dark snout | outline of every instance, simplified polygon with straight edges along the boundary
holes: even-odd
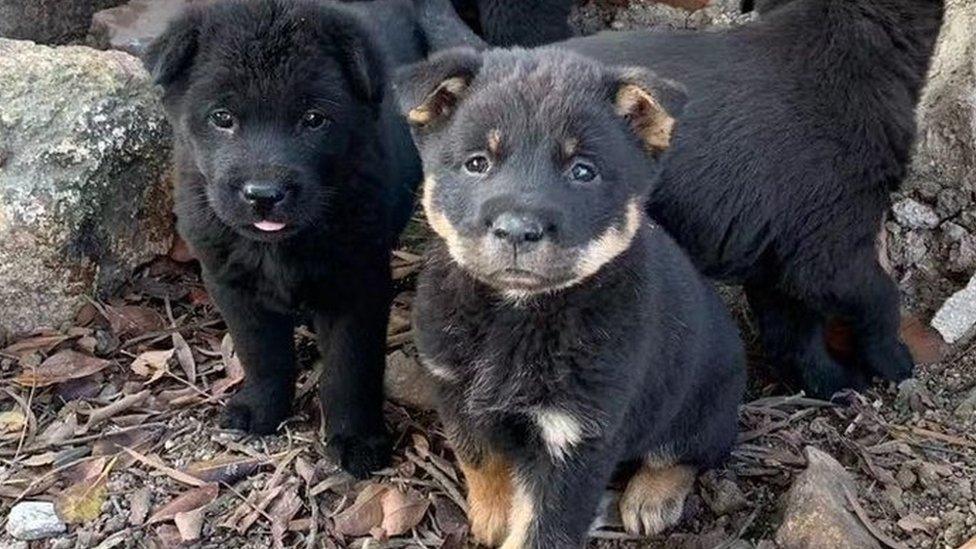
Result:
[[[554,239],[558,233],[558,216],[554,210],[533,204],[530,200],[503,199],[486,202],[482,209],[482,223],[491,238],[495,239],[498,243],[510,245],[520,250],[526,250],[547,239]]]
[[[285,186],[278,183],[266,181],[251,181],[246,183],[242,186],[241,193],[242,198],[258,215],[266,215],[272,212],[277,205],[286,199],[287,191]]]

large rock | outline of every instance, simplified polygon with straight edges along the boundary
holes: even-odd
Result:
[[[206,0],[133,0],[125,4],[104,10],[93,15],[90,36],[97,47],[118,49],[140,56],[150,42],[163,32],[170,21],[192,4],[204,2]]]
[[[69,321],[88,295],[103,296],[115,290],[135,267],[166,251],[173,235],[168,175],[170,132],[149,77],[137,59],[120,52],[102,52],[82,47],[51,48],[27,42],[0,39],[0,312],[0,330],[18,334]]]
[[[856,495],[857,491],[854,481],[842,465],[829,455],[813,447],[808,447],[804,450],[808,463],[806,470],[797,476],[784,499],[783,521],[776,533],[775,540],[782,549],[880,549],[879,543],[848,508],[847,494]]]
[[[6,531],[13,539],[28,541],[43,539],[66,532],[66,525],[56,514],[53,502],[27,501],[14,505],[7,518]]]
[[[46,43],[64,43],[84,37],[89,28],[92,16],[96,11],[119,4],[124,0],[0,0],[0,37],[29,40]]]

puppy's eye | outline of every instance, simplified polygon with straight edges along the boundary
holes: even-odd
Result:
[[[225,130],[232,129],[235,124],[235,120],[233,114],[229,111],[225,109],[216,109],[209,114],[208,117],[211,123],[217,128]]]
[[[472,174],[484,174],[490,169],[491,164],[488,158],[483,155],[474,155],[464,162],[464,170]]]
[[[318,129],[324,126],[329,121],[326,115],[320,111],[316,110],[310,110],[302,115],[301,122],[302,126],[308,129]]]
[[[577,162],[571,167],[570,174],[573,180],[580,182],[591,182],[598,176],[596,169],[591,165],[581,162]]]

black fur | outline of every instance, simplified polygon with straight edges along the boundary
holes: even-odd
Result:
[[[538,46],[566,39],[573,35],[568,20],[574,0],[452,0],[455,8],[462,14],[471,14],[468,20],[490,44],[497,46]]]
[[[769,357],[810,393],[824,398],[845,387],[863,388],[873,375],[896,381],[912,375],[912,357],[898,338],[898,289],[878,264],[875,240],[890,202],[889,194],[903,179],[915,134],[915,108],[942,20],[944,0],[761,0],[754,5],[762,16],[755,24],[716,32],[609,32],[557,44],[605,63],[643,66],[688,86],[690,100],[680,122],[673,148],[663,159],[663,174],[648,211],[669,230],[708,276],[745,284]],[[857,356],[855,364],[841,365],[826,352],[823,333],[826,318],[842,319],[855,330]],[[471,44],[471,37],[443,23],[437,29],[441,46],[451,43],[447,29],[453,30],[458,44]]]
[[[179,232],[197,254],[209,292],[223,314],[248,376],[225,410],[224,425],[262,434],[273,432],[290,413],[296,374],[292,328],[302,319],[312,317],[326,367],[321,392],[329,441],[346,469],[360,477],[388,463],[390,444],[382,414],[385,335],[392,292],[389,264],[390,249],[411,214],[413,191],[420,178],[419,163],[405,124],[395,113],[386,73],[399,62],[419,60],[426,52],[408,0],[382,0],[369,5],[370,18],[361,15],[362,7],[298,0],[233,0],[188,10],[148,49],[146,64],[164,90],[164,104],[176,134],[176,208]],[[397,18],[397,25],[381,34],[374,18]],[[220,129],[215,109],[230,113],[231,127]]]
[[[426,175],[424,203],[429,220],[443,238],[430,250],[414,301],[416,341],[425,363],[440,380],[440,413],[461,461],[476,467],[491,454],[503,454],[535,503],[525,547],[581,547],[606,484],[618,463],[658,454],[671,462],[697,468],[713,467],[725,458],[735,438],[738,407],[744,387],[744,358],[736,328],[718,297],[667,234],[641,213],[642,198],[650,189],[657,161],[632,129],[636,121],[615,112],[614,98],[626,83],[636,85],[680,110],[680,93],[647,72],[605,68],[581,57],[556,50],[476,52],[467,48],[438,55],[398,76],[397,90],[404,110],[417,124],[414,131]],[[612,231],[626,232],[629,205],[639,225],[628,247],[599,266],[579,272],[581,251]],[[552,410],[568,414],[580,429],[580,438],[560,457],[548,449],[538,416]],[[453,78],[467,82],[467,87],[453,96],[436,91],[441,82]],[[491,167],[484,173],[472,173],[467,161],[478,155],[487,157]],[[597,174],[593,180],[575,180],[580,162]],[[417,114],[417,104],[435,105],[433,120]],[[648,115],[646,104],[634,116]]]

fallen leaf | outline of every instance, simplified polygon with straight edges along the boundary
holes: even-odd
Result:
[[[129,520],[130,524],[138,526],[144,524],[148,514],[150,505],[150,493],[148,488],[143,487],[136,490],[129,495]]]
[[[84,432],[124,411],[140,405],[151,395],[148,389],[139,393],[127,395],[116,401],[103,407],[90,410],[88,420],[81,430]]]
[[[307,485],[311,485],[313,483],[315,476],[315,467],[299,456],[295,461],[295,469],[297,474],[304,480]]]
[[[105,306],[105,314],[113,332],[120,337],[138,335],[160,330],[165,327],[165,321],[159,313],[150,308],[137,306],[123,306],[117,307]]]
[[[145,523],[150,525],[175,519],[176,513],[184,513],[199,509],[211,503],[217,496],[219,492],[219,488],[217,484],[206,484],[206,485],[191,489],[178,496],[161,507]]]
[[[185,374],[187,379],[191,384],[196,382],[196,363],[190,346],[179,332],[172,333],[172,340],[175,353],[177,360]]]
[[[61,471],[60,476],[67,484],[77,484],[96,477],[104,470],[109,458],[103,457],[93,458],[80,460],[76,463],[69,466]]]
[[[110,361],[86,355],[70,350],[63,350],[48,358],[35,368],[25,369],[12,381],[20,385],[30,387],[42,387],[89,376],[98,372],[110,365]]]
[[[197,487],[206,487],[208,483],[169,466],[164,463],[158,458],[152,458],[130,448],[124,447],[122,449],[138,461],[144,464],[154,468],[166,474],[171,478],[182,483]]]
[[[78,524],[95,520],[101,513],[101,509],[107,495],[107,478],[115,462],[113,461],[107,464],[100,474],[93,478],[84,480],[73,485],[55,497],[54,506],[59,517],[67,524]]]
[[[78,427],[77,415],[73,412],[68,414],[65,418],[55,420],[42,431],[38,438],[38,443],[46,445],[54,445],[65,441],[73,436]]]
[[[0,413],[0,434],[18,432],[22,431],[27,426],[27,418],[20,409],[14,409]]]
[[[389,489],[381,496],[381,504],[383,515],[381,526],[388,536],[399,536],[416,527],[423,519],[431,503],[415,490],[402,491],[397,489]]]
[[[368,535],[372,529],[380,526],[383,521],[382,497],[390,488],[381,484],[369,484],[361,491],[352,505],[334,518],[335,532],[352,537],[360,537]]]
[[[158,432],[147,429],[138,429],[115,433],[110,433],[95,441],[92,446],[92,456],[113,456],[123,451],[124,448],[138,449],[154,441],[158,438]]]
[[[298,512],[302,507],[302,500],[299,496],[295,488],[291,488],[282,494],[275,502],[269,510],[268,514],[272,517],[272,522],[271,529],[274,542],[276,547],[284,547],[283,538],[288,529],[288,525],[291,520]]]
[[[265,459],[246,456],[225,455],[209,460],[192,463],[186,467],[185,472],[203,481],[208,482],[232,484],[237,481],[254,473],[260,467],[267,463]]]
[[[131,370],[138,375],[151,378],[144,383],[149,384],[161,379],[168,371],[168,362],[174,355],[175,349],[167,350],[155,350],[145,352],[136,357],[130,366]]]
[[[159,544],[163,549],[177,548],[182,546],[182,538],[177,527],[172,524],[164,524],[155,529],[156,535],[160,543]]]
[[[223,395],[229,389],[244,380],[245,373],[239,359],[234,351],[234,346],[230,335],[226,334],[221,343],[220,349],[225,372],[225,377],[217,381],[213,384],[212,391],[213,396],[218,397]]]
[[[21,340],[3,349],[4,354],[23,357],[31,353],[36,352],[48,353],[58,345],[63,342],[73,337],[60,334],[52,335],[39,335]]]
[[[21,461],[20,464],[29,467],[37,467],[51,465],[55,460],[57,456],[57,452],[51,451],[31,456]]]
[[[189,542],[198,540],[200,536],[205,515],[205,508],[201,507],[190,511],[176,513],[173,519],[181,538],[185,542]]]

